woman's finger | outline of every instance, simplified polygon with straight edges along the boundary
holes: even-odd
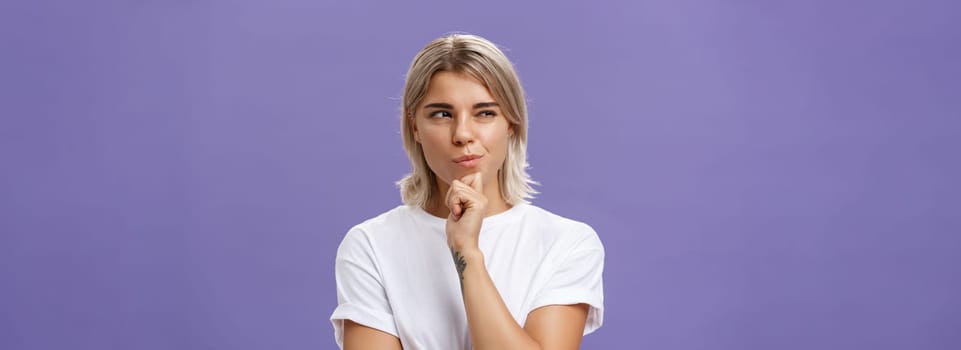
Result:
[[[455,221],[460,218],[461,214],[462,208],[460,204],[455,204],[452,206],[451,213],[453,217],[454,217]]]
[[[452,185],[448,192],[446,203],[451,213],[455,220],[459,219],[462,215],[465,208],[463,204],[466,200],[461,188],[464,185],[455,180]]]
[[[451,197],[457,187],[457,185],[460,181],[456,179],[452,181],[450,186],[445,196],[445,204],[447,204],[448,208],[453,209],[451,203]]]
[[[482,185],[480,180],[481,178],[481,172],[478,172],[467,175],[460,179],[460,181],[469,187],[479,192],[482,190]]]
[[[452,181],[445,199],[445,203],[450,210],[451,216],[456,222],[468,210],[474,207],[483,200],[482,189],[482,181],[481,172],[465,176],[461,179],[456,179]]]
[[[475,173],[474,179],[471,184],[471,187],[476,191],[480,193],[481,193],[483,192],[483,188],[481,172],[476,172],[478,173]]]

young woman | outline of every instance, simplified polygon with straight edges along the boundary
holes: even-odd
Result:
[[[416,55],[408,73],[403,94],[401,127],[405,149],[411,162],[411,173],[398,182],[404,204],[351,228],[338,249],[335,268],[339,304],[331,317],[338,345],[345,349],[577,349],[583,336],[601,326],[603,312],[602,270],[605,251],[595,231],[588,225],[550,213],[527,202],[534,192],[526,168],[527,115],[524,94],[510,60],[493,44],[478,36],[457,34],[435,39]]]

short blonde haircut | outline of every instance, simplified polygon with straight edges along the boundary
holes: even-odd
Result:
[[[407,74],[402,99],[401,129],[404,147],[411,163],[411,173],[398,181],[403,202],[407,205],[425,207],[435,194],[438,179],[429,167],[420,144],[414,138],[413,127],[415,111],[427,92],[431,78],[438,72],[447,71],[466,74],[484,83],[513,129],[504,163],[498,174],[501,194],[508,204],[526,203],[538,192],[531,186],[537,184],[527,173],[528,166],[526,155],[528,117],[525,96],[518,77],[510,61],[495,44],[479,36],[464,34],[452,34],[435,39],[424,47],[415,57]]]

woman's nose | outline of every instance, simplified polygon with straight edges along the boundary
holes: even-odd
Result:
[[[469,116],[465,117],[458,117],[454,125],[453,138],[453,143],[457,145],[462,145],[472,143],[474,140],[474,136],[473,123],[471,118]]]

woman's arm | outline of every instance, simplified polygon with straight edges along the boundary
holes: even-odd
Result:
[[[335,263],[335,275],[338,305],[330,317],[335,330],[336,341],[342,349],[402,349],[398,339],[395,320],[378,270],[378,264],[374,259],[373,248],[369,239],[362,229],[355,227],[349,231],[338,248]]]
[[[499,294],[486,269],[482,253],[477,250],[463,254],[458,267],[461,272],[464,302],[472,341],[475,349],[481,350],[486,349],[578,349],[581,341],[589,309],[586,304],[568,305],[552,305],[539,308],[529,313],[525,326],[521,328],[510,313]]]
[[[526,332],[540,344],[542,349],[578,349],[582,339],[589,308],[589,304],[578,304],[574,305],[550,305],[538,308],[529,313],[525,325]]]
[[[448,242],[460,280],[469,329],[474,348],[478,350],[493,349],[577,349],[581,340],[587,317],[587,305],[556,305],[539,308],[529,314],[525,329],[517,323],[504,303],[486,268],[483,254],[478,245],[480,228],[488,201],[482,193],[481,175],[477,173],[452,182],[445,201],[451,212],[447,222]]]
[[[362,325],[349,320],[344,320],[344,336],[343,334],[344,345],[343,350],[366,350],[370,349],[383,350],[402,350],[402,346],[399,339],[392,335],[379,330]]]

